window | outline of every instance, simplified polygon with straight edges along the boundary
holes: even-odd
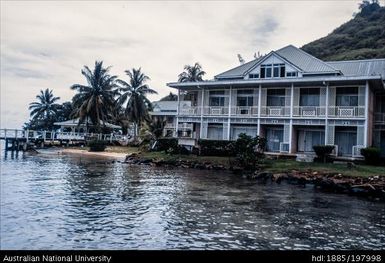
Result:
[[[297,77],[297,72],[287,72],[286,75],[288,77]]]
[[[253,90],[238,90],[237,93],[237,106],[244,107],[249,106],[253,106]]]
[[[249,78],[259,78],[259,74],[257,73],[255,74],[249,74]]]
[[[285,89],[270,89],[268,90],[267,91],[267,106],[285,106]]]
[[[337,88],[336,93],[336,106],[358,106],[358,88],[356,87],[343,87],[341,88]]]
[[[284,77],[285,75],[285,64],[267,64],[265,65],[261,65],[260,68],[260,77],[263,78],[270,78],[274,77],[275,78]]]
[[[222,108],[225,104],[225,96],[224,91],[210,91],[209,98],[209,106],[222,106]]]
[[[319,106],[320,100],[320,90],[317,88],[301,88],[300,91],[300,106]]]

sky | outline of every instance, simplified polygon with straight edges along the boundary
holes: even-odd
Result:
[[[86,84],[80,70],[86,65],[92,68],[96,60],[102,60],[106,66],[111,66],[111,73],[122,79],[127,80],[124,70],[141,67],[142,71],[152,79],[148,83],[159,95],[150,95],[150,100],[157,100],[172,91],[165,83],[176,81],[179,73],[183,71],[184,65],[199,62],[206,72],[205,79],[211,79],[217,74],[239,65],[237,54],[241,54],[245,61],[252,61],[255,51],[264,54],[290,44],[300,47],[307,43],[327,35],[335,28],[352,18],[352,14],[358,10],[358,0],[342,1],[162,1],[1,1],[0,97],[0,128],[19,129],[29,118],[28,104],[33,101],[41,89],[52,89],[55,96],[60,96],[60,102],[70,101],[75,92],[70,89],[71,84]]]

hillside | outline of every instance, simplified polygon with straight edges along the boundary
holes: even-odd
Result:
[[[380,7],[374,0],[374,3],[363,3],[359,13],[356,14],[354,18],[339,27],[327,36],[307,44],[300,48],[316,57],[326,61],[337,60],[365,59],[374,58],[385,58],[385,7]]]

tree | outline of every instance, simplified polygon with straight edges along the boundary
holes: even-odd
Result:
[[[87,120],[86,124],[88,125],[88,118],[94,124],[99,132],[101,130],[100,123],[105,123],[111,116],[115,102],[115,97],[117,94],[117,83],[116,85],[117,76],[111,75],[109,73],[110,67],[104,68],[103,65],[103,61],[95,61],[95,66],[93,70],[89,69],[86,65],[81,72],[86,79],[88,85],[76,84],[72,85],[71,89],[77,91],[77,94],[72,98],[75,114],[74,112],[74,117],[79,117],[79,124]]]
[[[172,93],[171,91],[169,94],[169,95],[166,96],[160,99],[160,101],[177,101],[178,96],[177,95]]]
[[[149,87],[145,82],[150,79],[148,76],[141,72],[141,68],[137,69],[133,68],[132,70],[126,70],[125,72],[129,77],[129,82],[121,80],[116,81],[120,84],[119,91],[120,95],[117,100],[117,104],[122,106],[126,103],[125,113],[129,121],[133,122],[135,126],[134,129],[134,138],[136,141],[136,137],[138,134],[138,129],[141,125],[144,120],[149,120],[149,112],[152,108],[151,103],[146,96],[148,94],[157,94],[157,92]]]
[[[203,72],[201,65],[197,62],[192,66],[190,65],[186,65],[184,68],[184,72],[180,73],[178,77],[179,77],[178,81],[181,82],[192,82],[203,81],[202,77],[206,74],[204,70]]]
[[[60,104],[54,103],[60,99],[60,97],[55,97],[52,90],[47,89],[44,91],[40,89],[40,94],[37,95],[36,98],[39,101],[30,103],[29,110],[31,110],[30,115],[32,118],[29,127],[39,127],[45,129],[52,129],[59,107]],[[39,123],[39,125],[36,124]]]
[[[56,117],[56,121],[59,122],[65,121],[71,119],[74,112],[74,108],[73,107],[72,102],[65,102],[61,104],[60,104],[58,108],[57,116]]]
[[[158,117],[154,117],[148,124],[148,129],[151,134],[152,134],[153,138],[153,140],[157,141],[161,136],[162,138],[164,128],[166,124],[166,119],[164,118]]]

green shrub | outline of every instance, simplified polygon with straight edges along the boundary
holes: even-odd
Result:
[[[360,150],[361,155],[364,156],[365,160],[365,163],[371,165],[376,165],[380,164],[381,156],[381,151],[379,148],[373,147],[368,147]]]
[[[234,156],[234,152],[230,151],[229,150],[229,146],[232,142],[231,141],[219,140],[211,140],[201,139],[197,142],[200,148],[200,155],[207,156]]]
[[[106,142],[98,140],[92,140],[87,142],[87,146],[91,148],[90,149],[89,151],[94,152],[100,152],[104,151],[107,145]]]
[[[244,133],[240,133],[237,140],[230,145],[231,151],[229,148],[229,152],[232,152],[236,154],[236,158],[238,163],[240,167],[251,170],[255,169],[258,161],[263,157],[263,153],[266,145],[266,139],[258,136],[252,137]]]
[[[313,148],[314,152],[316,153],[317,157],[318,160],[323,162],[326,163],[329,156],[332,152],[335,147],[334,145],[314,145]]]
[[[153,151],[164,151],[168,152],[173,151],[177,151],[178,147],[178,140],[175,138],[159,138],[157,141],[157,142]]]

